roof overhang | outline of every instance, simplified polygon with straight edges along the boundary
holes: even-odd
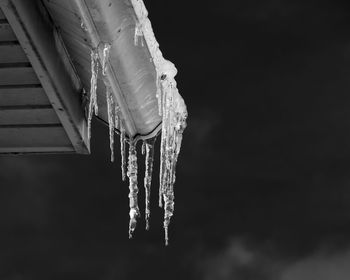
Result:
[[[0,6],[6,18],[1,21],[4,27],[0,32],[0,36],[3,45],[9,45],[13,44],[25,51],[22,60],[27,62],[6,63],[0,64],[0,69],[3,73],[0,83],[0,91],[6,95],[0,95],[0,111],[17,110],[13,114],[19,119],[18,123],[14,123],[14,118],[9,118],[8,122],[0,126],[0,153],[55,152],[66,152],[89,153],[89,142],[87,138],[87,127],[81,100],[81,94],[82,86],[64,46],[60,41],[60,37],[54,24],[46,14],[40,1],[16,0],[0,0]],[[48,98],[44,105],[40,102],[28,105],[28,103],[20,104],[24,101],[19,98],[10,106],[5,106],[4,102],[9,95],[9,90],[18,95],[20,90],[25,91],[36,87],[42,89]],[[45,115],[38,121],[38,113],[45,109],[51,110],[52,119],[57,115],[57,120],[53,122]],[[36,120],[26,122],[27,116],[19,110],[33,110],[32,114],[37,116]],[[3,31],[8,29],[14,32],[14,38],[7,38]],[[1,53],[0,57],[11,56],[15,57],[14,48],[10,48],[10,54]],[[22,66],[26,66],[25,71],[20,71]],[[33,95],[31,102],[35,100],[35,95]]]

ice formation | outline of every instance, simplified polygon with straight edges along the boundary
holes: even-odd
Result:
[[[182,142],[182,134],[186,126],[187,111],[183,100],[178,93],[174,79],[170,76],[165,76],[161,83],[163,99],[162,104],[162,110],[163,114],[162,123],[161,148],[161,158],[160,163],[161,167],[160,174],[160,194],[162,195],[160,198],[160,202],[164,201],[164,209],[165,211],[164,218],[165,240],[168,245],[168,227],[170,223],[170,220],[174,212],[174,192],[175,174],[176,165]]]
[[[108,85],[106,85],[106,99],[108,116],[109,130],[110,145],[111,157],[111,162],[114,162],[114,139],[115,121],[116,120],[115,115],[116,111],[116,107],[114,103],[113,97],[110,86]]]
[[[126,179],[126,149],[125,145],[126,141],[126,134],[124,126],[121,118],[119,118],[119,122],[120,138],[120,144],[121,162],[122,180],[125,181]]]
[[[143,143],[142,148],[143,154],[146,153],[145,164],[144,188],[145,190],[145,212],[146,230],[149,230],[149,221],[151,212],[150,209],[150,203],[151,185],[153,169],[154,153],[154,147],[156,139],[156,137],[152,138],[154,139],[145,140]]]
[[[143,140],[141,151],[142,151],[142,155],[145,155],[146,149],[146,142],[147,141]]]
[[[169,60],[164,59],[157,42],[149,19],[147,10],[142,0],[131,0],[135,12],[138,19],[137,28],[142,28],[142,33],[152,57],[152,60],[155,66],[157,75],[157,93],[159,113],[162,117],[161,148],[160,171],[159,204],[162,208],[164,201],[164,219],[165,241],[168,245],[168,229],[171,218],[174,212],[174,190],[176,162],[180,151],[182,139],[182,134],[186,126],[187,110],[184,102],[177,89],[175,78],[177,71],[174,65]]]
[[[96,49],[91,51],[91,78],[90,93],[90,97],[88,115],[88,137],[90,140],[91,136],[91,122],[94,111],[96,116],[98,113],[97,97],[96,93],[97,87],[98,72],[99,66],[99,61],[98,50]]]
[[[138,180],[137,176],[138,172],[137,158],[136,143],[130,139],[129,146],[128,164],[128,168],[127,175],[129,179],[129,205],[130,209],[129,216],[130,214],[129,231],[129,238],[131,238],[134,231],[136,227],[137,221],[137,219],[140,214],[138,204]]]
[[[187,110],[184,102],[177,89],[175,78],[177,71],[174,65],[169,60],[164,59],[154,35],[151,24],[148,18],[148,13],[142,0],[131,0],[137,18],[135,26],[134,42],[137,47],[141,36],[142,46],[146,45],[149,49],[156,72],[156,94],[158,101],[158,106],[159,114],[162,118],[161,141],[160,147],[159,200],[159,205],[164,208],[164,219],[165,243],[168,244],[168,230],[171,218],[174,213],[174,193],[175,173],[176,165],[181,146],[183,132],[186,126]],[[126,174],[129,179],[129,200],[130,210],[129,237],[131,238],[136,227],[137,219],[140,215],[138,203],[138,194],[137,175],[138,171],[137,160],[137,139],[133,139],[131,135],[126,136],[126,130],[122,112],[113,95],[107,79],[104,79],[106,88],[106,97],[110,139],[111,159],[113,162],[114,156],[114,133],[115,129],[119,129],[120,139],[120,144],[122,179],[126,180]],[[90,139],[91,120],[93,113],[97,114],[98,112],[96,91],[99,62],[100,61],[103,76],[106,76],[109,54],[111,46],[108,42],[99,44],[101,57],[99,61],[99,48],[91,52],[91,81],[90,98],[88,119],[89,139]],[[145,211],[146,229],[149,229],[150,207],[150,199],[154,152],[154,148],[156,137],[143,141],[141,152],[145,155],[145,174],[144,178],[145,200]],[[128,164],[126,173],[126,143],[129,142]]]
[[[119,120],[119,116],[118,112],[119,106],[115,105],[115,103],[113,97],[112,90],[107,79],[105,78],[106,74],[107,62],[108,62],[111,45],[107,43],[106,42],[103,46],[102,55],[102,64],[101,66],[102,70],[102,74],[104,77],[104,82],[106,90],[106,99],[107,109],[109,128],[110,147],[111,155],[111,162],[114,162],[114,131],[118,122],[116,122],[116,119]]]

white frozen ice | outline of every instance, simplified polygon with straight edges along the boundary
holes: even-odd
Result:
[[[143,144],[145,151],[146,155],[145,162],[145,174],[144,178],[145,200],[145,214],[146,226],[146,230],[149,230],[149,221],[151,212],[150,209],[150,202],[151,186],[153,169],[154,153],[154,147],[156,139],[156,137],[153,138],[148,140],[144,140]]]
[[[107,84],[106,86],[106,95],[107,111],[108,115],[109,131],[110,146],[111,156],[111,162],[114,162],[114,139],[115,119],[115,112],[116,112],[115,108],[116,108],[114,103],[113,96],[111,90],[111,89]]]
[[[177,70],[173,63],[163,58],[159,45],[154,35],[150,20],[148,18],[148,13],[142,0],[131,0],[137,19],[135,26],[134,42],[136,47],[141,39],[142,46],[145,44],[148,48],[151,56],[151,60],[154,64],[156,72],[156,96],[158,100],[158,108],[159,114],[162,118],[162,125],[160,151],[159,194],[159,205],[164,208],[164,218],[165,242],[167,246],[169,240],[168,231],[171,218],[174,213],[174,186],[176,175],[176,165],[181,147],[183,130],[186,128],[187,109],[184,101],[178,91],[175,79]],[[111,161],[114,161],[114,131],[117,127],[120,132],[120,144],[122,179],[125,180],[127,175],[129,180],[129,198],[130,210],[129,237],[131,238],[136,226],[136,221],[140,214],[138,205],[138,201],[137,170],[138,172],[136,143],[129,134],[129,154],[128,159],[127,174],[126,173],[126,131],[122,113],[117,103],[114,99],[111,89],[105,80],[111,155]],[[144,181],[145,195],[145,209],[146,229],[149,229],[150,207],[150,198],[153,164],[155,138],[143,141],[142,150],[142,154],[146,154],[145,164],[146,164]],[[91,50],[91,76],[90,99],[88,114],[88,134],[89,140],[91,135],[91,121],[93,113],[98,114],[97,98],[96,94],[99,65],[99,54],[98,50]],[[109,53],[112,46],[108,43],[101,43],[102,47],[102,55],[101,60],[102,75],[106,77],[106,73],[109,57]]]
[[[97,87],[98,71],[99,67],[98,54],[98,50],[91,50],[91,72],[90,93],[90,97],[88,113],[88,137],[90,140],[91,136],[91,124],[93,113],[98,114],[97,96],[96,93]]]
[[[137,158],[137,154],[136,145],[134,141],[130,141],[129,144],[128,167],[127,175],[129,179],[129,205],[130,209],[129,216],[130,214],[129,231],[129,238],[132,238],[132,235],[136,227],[137,221],[138,216],[140,215],[139,211],[138,202],[138,188],[137,177],[138,171]]]
[[[164,59],[153,31],[150,20],[148,18],[148,12],[142,0],[131,0],[134,9],[138,20],[138,28],[142,28],[142,32],[144,39],[152,57],[152,60],[155,66],[157,77],[156,86],[157,90],[156,95],[158,99],[158,105],[159,113],[162,117],[160,172],[159,176],[160,180],[159,193],[159,204],[162,208],[164,201],[164,217],[165,241],[168,245],[168,229],[171,218],[174,212],[174,189],[176,164],[181,146],[182,138],[182,134],[186,126],[187,109],[183,99],[177,90],[175,78],[177,70],[173,63]]]

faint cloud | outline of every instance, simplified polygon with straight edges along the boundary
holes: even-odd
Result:
[[[350,251],[345,252],[329,256],[324,254],[319,254],[311,256],[303,260],[299,261],[287,268],[285,270],[281,276],[281,280],[350,280]]]
[[[223,250],[216,254],[208,257],[200,264],[199,268],[202,279],[209,280],[292,280],[350,280],[350,249],[340,249],[337,253],[329,249],[330,244],[323,246],[315,253],[311,254],[307,257],[292,261],[285,252],[284,257],[265,253],[259,248],[254,248],[242,239],[232,239]]]
[[[279,280],[279,273],[281,265],[278,261],[274,261],[257,250],[253,250],[248,248],[243,240],[237,239],[232,239],[224,250],[213,256],[206,259],[200,266],[202,277],[206,280],[247,280]]]

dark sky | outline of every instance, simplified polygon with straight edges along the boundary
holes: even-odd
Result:
[[[151,231],[144,231],[144,221],[140,220],[133,240],[128,240],[128,184],[120,179],[119,156],[114,164],[109,163],[108,129],[96,121],[93,126],[92,155],[0,157],[0,280],[80,279],[89,280],[157,279],[250,280],[350,280],[350,24],[350,10],[344,1],[280,0],[190,1],[151,0],[146,2],[155,31],[164,55],[178,66],[179,73],[177,79],[179,88],[188,106],[189,118],[178,166],[176,189],[176,212],[170,228],[170,246],[165,249],[162,228],[162,210],[157,207],[157,171],[160,163],[157,159],[153,183]],[[143,190],[140,205],[143,210]]]

